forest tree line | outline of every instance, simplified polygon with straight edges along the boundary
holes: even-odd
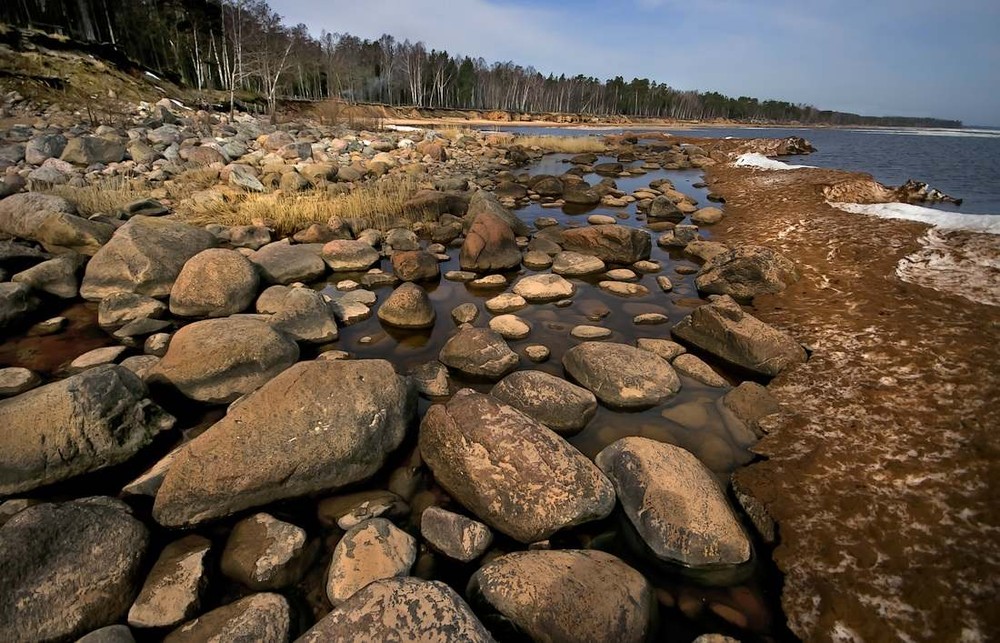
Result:
[[[336,98],[351,102],[380,103],[390,105],[531,113],[564,112],[603,116],[616,115],[694,120],[729,119],[750,122],[796,122],[810,124],[960,127],[961,122],[930,118],[875,117],[818,109],[809,105],[741,96],[736,99],[719,93],[682,90],[645,78],[599,80],[593,77],[544,74],[513,62],[497,62],[431,49],[421,42],[400,41],[387,34],[374,41],[351,35],[323,32],[317,39],[304,24],[289,25],[263,0],[8,0],[0,4],[0,19],[10,24],[61,33],[80,41],[109,43],[155,73],[198,90],[227,91],[231,102],[237,92],[252,91],[264,97],[272,111],[282,97],[312,100]]]

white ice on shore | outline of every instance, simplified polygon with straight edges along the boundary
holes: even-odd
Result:
[[[737,157],[733,164],[736,167],[742,167],[767,170],[791,170],[815,167],[806,165],[791,165],[768,157],[759,153],[746,153]]]
[[[990,234],[1000,234],[1000,216],[949,212],[916,205],[900,203],[862,204],[827,202],[833,207],[847,212],[891,219],[903,219],[925,223],[942,229],[959,230]]]

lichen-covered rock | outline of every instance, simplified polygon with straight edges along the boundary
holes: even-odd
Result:
[[[420,286],[411,282],[405,282],[392,292],[379,309],[377,313],[380,320],[390,326],[401,328],[422,329],[431,327],[435,324],[436,314],[427,292]]]
[[[408,282],[415,281],[432,281],[440,278],[440,269],[438,259],[431,253],[419,250],[411,250],[407,251],[396,251],[392,256],[392,262],[393,270],[400,280]]]
[[[222,554],[221,565],[222,572],[227,576],[254,590],[278,589],[296,583],[312,560],[314,549],[309,546],[307,534],[301,527],[276,519],[268,513],[258,513],[237,523],[230,534]]]
[[[341,487],[368,478],[380,469],[389,453],[400,445],[415,411],[416,393],[405,379],[397,375],[389,362],[381,360],[327,360],[297,363],[239,402],[225,417],[189,443],[171,465],[156,496],[153,512],[155,520],[168,527],[194,524],[278,500]]]
[[[480,522],[438,507],[428,507],[421,515],[420,527],[422,536],[434,549],[453,559],[463,562],[471,562],[483,554],[492,543],[493,535],[489,528]]]
[[[563,365],[569,375],[581,385],[591,391],[604,403],[615,408],[647,408],[661,403],[676,394],[680,388],[680,380],[670,364],[650,352],[623,344],[604,342],[584,342],[566,352],[563,357]]]
[[[559,434],[571,434],[580,431],[594,416],[597,410],[597,401],[593,393],[560,378],[541,371],[517,371],[507,376],[492,388],[490,394],[502,402],[511,406],[540,422]]]
[[[521,265],[521,253],[516,243],[514,233],[508,223],[492,212],[484,211],[476,215],[461,248],[459,257],[461,269],[480,273],[509,270]]]
[[[407,576],[417,558],[417,540],[384,518],[374,518],[365,521],[350,529],[338,543],[333,553],[327,575],[326,594],[334,608],[346,601],[358,591],[370,583],[387,578]]]
[[[689,452],[679,447],[640,437],[627,437],[619,440],[602,450],[596,458],[597,464],[614,483],[620,501],[627,517],[650,550],[662,560],[689,566],[736,565],[749,561],[751,554],[750,542],[710,470]]]
[[[748,302],[758,295],[780,292],[798,279],[798,274],[792,262],[780,254],[766,247],[749,245],[742,245],[713,256],[700,270],[696,279],[696,285],[699,291],[708,294],[729,295],[738,301]]]
[[[534,640],[557,641],[586,641],[643,642],[650,636],[656,610],[653,589],[642,575],[614,556],[597,550],[537,550],[511,553],[491,561],[476,572],[469,582],[469,596],[480,600],[517,626],[519,631]]]
[[[464,506],[492,527],[522,542],[529,543],[544,539],[561,529],[607,516],[614,507],[615,497],[609,482],[586,457],[542,424],[489,396],[463,388],[448,403],[431,406],[421,424],[419,443],[421,455],[433,472],[438,483]]]
[[[445,344],[439,355],[439,360],[449,367],[469,376],[495,380],[499,379],[516,368],[519,362],[517,354],[513,352],[501,336],[493,330],[481,328],[462,328]]]
[[[148,398],[146,387],[132,372],[122,366],[108,365],[93,368],[72,377],[37,388],[0,402],[0,495],[18,493],[124,462],[153,440],[158,433],[173,427],[174,419]]]
[[[146,578],[141,591],[129,611],[128,621],[133,627],[144,628],[174,627],[193,617],[200,607],[201,595],[208,583],[207,556],[211,547],[211,541],[199,535],[189,535],[168,544],[164,549]]]
[[[141,566],[149,538],[146,527],[132,516],[124,503],[110,498],[88,498],[64,503],[44,503],[24,509],[0,527],[0,627],[5,639],[18,641],[71,640],[93,630],[119,621],[129,608],[141,582]]]
[[[288,643],[291,627],[291,612],[287,601],[282,595],[271,593],[257,593],[211,611],[183,625],[172,632],[164,639],[165,643],[195,643],[233,641],[252,641],[256,643]]]
[[[446,643],[492,643],[493,639],[466,603],[449,587],[443,583],[412,578],[390,578],[370,583],[321,620],[300,638],[297,643],[351,643],[361,641],[430,641]]]

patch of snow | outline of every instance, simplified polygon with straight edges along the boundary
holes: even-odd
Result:
[[[949,212],[911,204],[899,203],[865,204],[827,202],[830,206],[847,212],[891,219],[903,219],[925,223],[942,229],[959,230],[990,234],[1000,234],[1000,216]]]
[[[400,125],[388,124],[383,127],[386,130],[402,132],[414,132],[423,131],[422,128],[412,126]]]
[[[151,72],[149,71],[145,71],[145,75],[153,79],[158,81],[163,80]]]
[[[742,167],[766,170],[789,170],[811,168],[816,166],[800,165],[791,165],[768,157],[759,153],[745,153],[736,158],[733,164],[736,167]]]

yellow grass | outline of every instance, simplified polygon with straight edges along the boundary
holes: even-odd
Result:
[[[37,191],[63,197],[75,205],[79,214],[85,216],[102,213],[109,214],[119,211],[128,203],[147,197],[150,191],[144,181],[125,176],[113,176],[93,184],[82,187],[75,187],[67,185],[53,185]]]
[[[322,190],[313,190],[298,194],[241,194],[229,200],[217,200],[193,208],[179,207],[186,221],[197,225],[218,224],[229,226],[244,225],[267,225],[281,235],[290,235],[315,223],[326,223],[334,216],[352,224],[355,229],[376,228],[383,230],[425,219],[428,213],[405,207],[406,202],[421,188],[414,177],[389,176],[379,180],[357,185],[350,193],[334,195]]]
[[[600,138],[589,136],[559,136],[533,135],[531,136],[517,136],[514,143],[527,147],[537,147],[544,151],[550,152],[575,154],[584,153],[598,153],[607,151],[607,146]]]

